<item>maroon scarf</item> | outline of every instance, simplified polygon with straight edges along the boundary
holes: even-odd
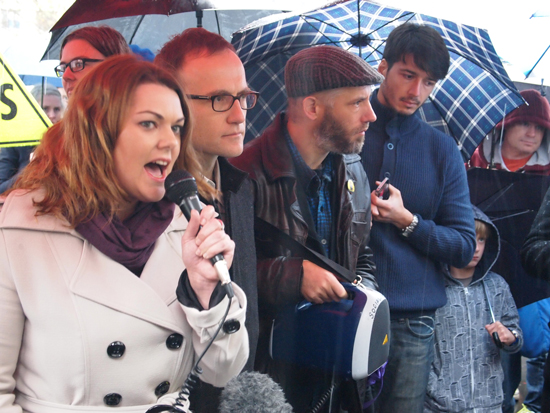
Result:
[[[138,203],[133,214],[122,222],[115,216],[110,223],[107,215],[101,214],[79,225],[75,228],[84,238],[100,251],[115,261],[121,264],[139,277],[145,265],[152,253],[156,241],[172,221],[174,213],[175,204],[163,198],[161,201],[153,203]]]

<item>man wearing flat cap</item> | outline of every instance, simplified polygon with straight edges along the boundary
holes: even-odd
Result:
[[[317,46],[300,51],[289,60],[285,69],[285,83],[288,99],[288,107],[261,136],[247,144],[242,155],[231,160],[234,165],[250,174],[255,192],[255,216],[284,232],[300,243],[336,262],[362,278],[371,288],[376,288],[372,255],[368,245],[371,220],[368,182],[358,154],[363,147],[365,132],[376,117],[369,102],[371,85],[379,83],[384,78],[360,58],[340,48],[331,46]],[[260,333],[255,368],[272,376],[282,387],[289,402],[297,413],[308,411],[327,393],[329,400],[319,412],[341,411],[362,412],[360,387],[350,379],[331,391],[332,374],[271,360],[268,352],[271,327],[278,310],[290,304],[297,304],[305,300],[314,303],[338,301],[348,295],[334,274],[300,257],[256,228],[257,267],[260,320]]]

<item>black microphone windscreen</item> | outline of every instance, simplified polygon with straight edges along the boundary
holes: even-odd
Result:
[[[196,195],[198,190],[194,177],[188,172],[184,170],[175,170],[168,175],[165,182],[166,197],[171,201],[179,205],[184,198],[189,196]]]
[[[291,405],[287,403],[281,387],[267,375],[256,372],[243,372],[228,382],[221,394],[219,411],[222,413],[293,413]]]

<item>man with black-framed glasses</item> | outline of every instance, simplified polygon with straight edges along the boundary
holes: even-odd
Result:
[[[249,359],[243,370],[253,370],[258,334],[258,317],[255,246],[254,241],[254,201],[251,184],[246,173],[230,165],[226,159],[242,154],[247,111],[256,105],[258,93],[251,90],[247,85],[244,68],[232,45],[222,37],[201,28],[192,28],[185,31],[165,44],[155,59],[155,63],[173,70],[183,85],[189,99],[193,124],[192,133],[192,143],[206,178],[222,195],[215,200],[201,200],[215,206],[225,224],[225,230],[236,244],[235,255],[230,273],[233,281],[242,286],[247,298],[246,327],[248,332],[250,348]],[[219,389],[203,383],[191,397],[191,407],[193,411],[218,412]],[[215,291],[210,301],[216,300]]]
[[[235,96],[228,94],[221,94],[217,95],[207,96],[188,94],[187,97],[194,100],[208,100],[212,102],[212,109],[216,112],[224,112],[229,111],[232,107],[235,101],[238,100],[240,105],[241,109],[245,110],[252,109],[256,105],[259,94],[258,92],[249,92]]]
[[[242,153],[245,128],[246,112],[255,106],[258,94],[250,89],[247,84],[243,65],[230,44],[222,37],[202,29],[188,29],[165,44],[155,59],[155,63],[170,67],[175,70],[187,93],[187,97],[191,100],[191,108],[195,123],[193,127],[193,146],[198,153],[199,159],[207,178],[214,180],[219,157],[232,158]]]

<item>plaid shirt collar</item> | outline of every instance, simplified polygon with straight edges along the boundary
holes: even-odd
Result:
[[[318,197],[318,194],[321,183],[321,179],[331,182],[332,178],[333,164],[333,155],[329,154],[325,159],[322,166],[322,169],[312,170],[306,163],[299,152],[291,138],[287,129],[285,120],[282,125],[283,133],[294,164],[298,181],[308,197]]]

